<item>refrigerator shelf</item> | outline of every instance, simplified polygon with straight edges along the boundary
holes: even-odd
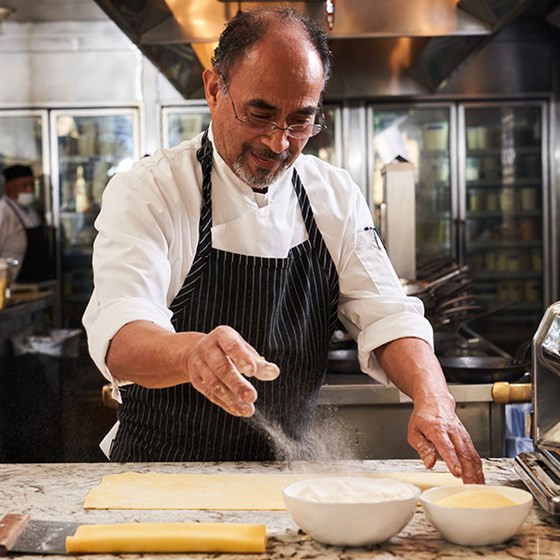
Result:
[[[519,178],[513,178],[511,182],[507,183],[501,178],[466,180],[467,189],[476,188],[487,188],[502,189],[506,187],[517,189],[528,186],[539,186],[542,181],[542,177],[539,175],[535,175],[535,176]]]
[[[470,276],[475,280],[500,280],[523,279],[528,279],[539,278],[543,275],[540,271],[527,270],[523,271],[471,271]]]
[[[542,247],[542,240],[531,240],[527,241],[519,240],[510,240],[506,241],[497,239],[495,240],[476,241],[471,241],[466,248],[466,255],[471,254],[478,253],[482,251],[493,250],[509,250],[538,248]]]
[[[511,212],[501,211],[467,210],[467,219],[477,220],[492,219],[501,219],[506,216],[509,218],[541,218],[543,213],[539,210],[519,210]]]

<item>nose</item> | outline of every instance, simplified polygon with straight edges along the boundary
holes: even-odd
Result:
[[[262,136],[261,141],[270,149],[276,153],[281,153],[288,149],[290,145],[289,138],[287,134],[287,129],[281,128],[276,128],[268,134]]]

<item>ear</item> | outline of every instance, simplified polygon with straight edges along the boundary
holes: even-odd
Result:
[[[204,84],[205,96],[209,107],[212,112],[217,102],[217,97],[220,90],[220,77],[218,73],[214,68],[210,67],[210,68],[205,69],[202,75]]]
[[[15,189],[14,183],[11,181],[6,181],[3,188],[5,194],[10,198],[15,199],[17,195],[17,189]]]

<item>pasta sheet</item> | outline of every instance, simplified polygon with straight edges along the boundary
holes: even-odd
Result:
[[[85,509],[131,509],[135,510],[152,509],[237,510],[285,510],[282,489],[290,483],[307,478],[317,478],[323,476],[369,476],[396,479],[414,484],[422,490],[436,486],[463,484],[460,480],[447,473],[422,472],[418,473],[365,473],[361,472],[300,474],[292,473],[259,474],[243,473],[193,474],[144,473],[126,472],[104,476],[100,484],[87,494],[84,504]]]

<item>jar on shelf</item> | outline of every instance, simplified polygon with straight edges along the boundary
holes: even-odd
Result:
[[[471,211],[480,211],[484,210],[485,206],[485,196],[484,192],[478,189],[470,189],[468,196],[468,209]]]
[[[531,211],[537,209],[537,187],[523,187],[520,192],[520,206],[521,210],[526,211]]]
[[[527,302],[537,302],[541,300],[540,282],[536,279],[527,279],[524,284],[524,297]]]

